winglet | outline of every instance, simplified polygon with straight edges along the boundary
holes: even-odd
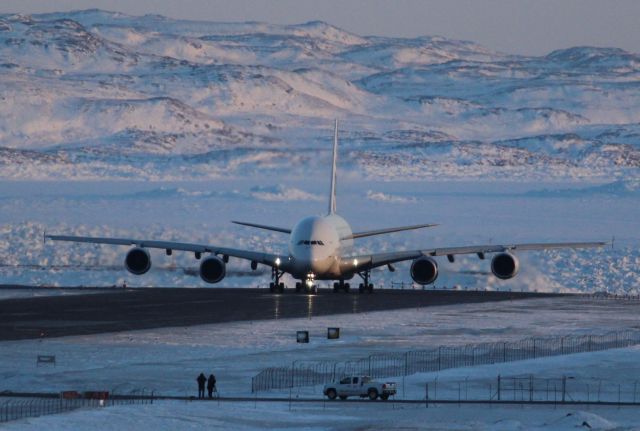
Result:
[[[328,211],[329,215],[336,213],[336,178],[337,158],[338,136],[338,120],[336,117],[335,121],[333,150],[332,165],[331,181],[330,194],[329,209]]]

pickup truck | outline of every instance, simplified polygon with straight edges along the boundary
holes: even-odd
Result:
[[[396,383],[392,382],[381,383],[373,380],[367,376],[349,376],[343,378],[339,381],[330,383],[325,385],[323,392],[331,401],[338,397],[343,400],[350,396],[358,396],[362,398],[368,397],[371,401],[378,398],[386,400],[397,392]]]

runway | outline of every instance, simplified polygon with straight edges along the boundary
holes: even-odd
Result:
[[[97,293],[0,300],[0,340],[32,339],[175,326],[186,326],[237,321],[277,319],[412,308],[461,303],[471,303],[554,296],[542,293],[424,290],[378,290],[372,294],[320,292],[311,296],[289,292],[274,295],[265,289],[235,288],[137,288]]]

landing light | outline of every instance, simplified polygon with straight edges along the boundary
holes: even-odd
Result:
[[[306,284],[310,289],[313,285],[313,280],[307,279],[306,282]]]
[[[358,265],[358,260],[356,259],[353,260],[353,265],[357,267]]]
[[[278,256],[278,258],[276,258],[275,263],[276,266],[280,266],[281,262],[281,260]]]

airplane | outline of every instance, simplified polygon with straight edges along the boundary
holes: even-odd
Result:
[[[200,277],[207,283],[215,284],[223,280],[226,274],[226,265],[231,257],[250,261],[251,269],[256,270],[259,263],[271,267],[270,292],[281,293],[286,289],[281,279],[286,272],[297,280],[295,288],[296,292],[316,293],[318,280],[334,280],[333,291],[349,292],[351,279],[356,275],[360,276],[359,293],[372,292],[374,287],[370,280],[371,269],[387,266],[390,271],[395,271],[394,263],[411,260],[410,276],[418,284],[425,285],[434,283],[438,276],[438,264],[434,257],[445,256],[453,263],[456,255],[475,254],[483,260],[486,254],[494,254],[491,261],[491,271],[496,278],[504,280],[514,278],[519,271],[520,264],[515,252],[546,249],[603,247],[606,242],[576,242],[474,245],[457,247],[435,248],[356,255],[352,254],[354,240],[371,236],[432,227],[436,224],[422,224],[365,231],[353,232],[348,222],[337,214],[336,197],[336,186],[338,143],[338,123],[337,118],[335,122],[328,213],[323,216],[311,216],[302,219],[291,229],[250,222],[231,221],[238,225],[278,232],[289,235],[288,253],[276,254],[253,250],[244,250],[213,245],[139,239],[71,236],[63,235],[44,235],[47,240],[134,246],[126,254],[124,265],[131,274],[140,275],[147,273],[152,265],[149,249],[164,249],[168,256],[175,250],[193,252],[198,260],[206,254],[200,265]]]

